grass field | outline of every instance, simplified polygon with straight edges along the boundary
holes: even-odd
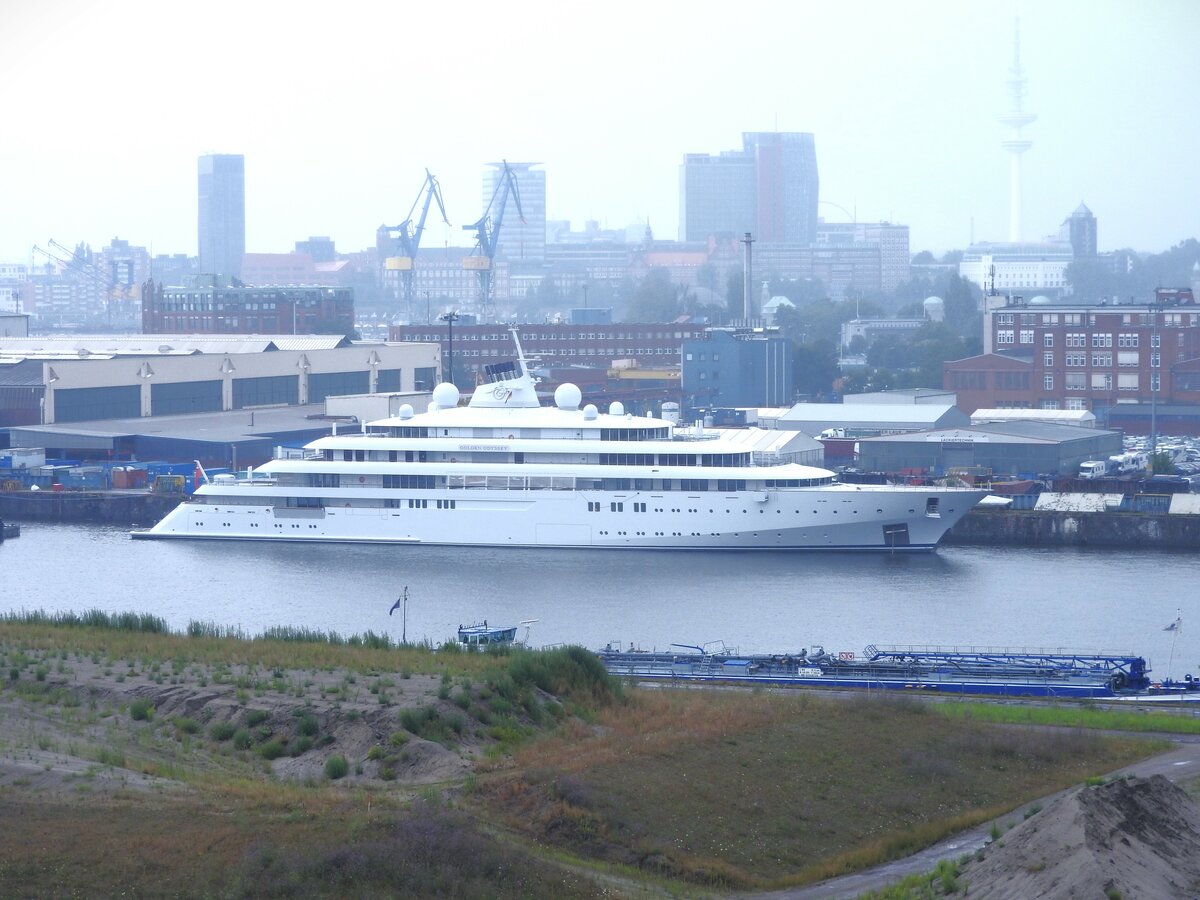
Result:
[[[490,786],[483,807],[551,843],[583,854],[713,886],[770,887],[813,881],[907,854],[960,829],[985,821],[1020,803],[1147,755],[1146,744],[1132,740],[1112,740],[1080,730],[1055,731],[998,726],[937,715],[925,705],[901,700],[825,701],[790,695],[666,692],[637,694],[628,705],[603,711],[596,730],[579,729],[528,746],[518,754],[519,774]]]
[[[943,702],[932,707],[941,715],[984,723],[1040,725],[1144,733],[1200,734],[1200,709],[1182,714],[1141,709],[1119,710],[1097,708],[1086,705],[1073,704],[1067,705],[1033,703],[1021,705],[1004,705],[962,702]]]
[[[571,897],[677,896],[804,883],[896,858],[1019,804],[1154,752],[1158,745],[1132,737],[1115,739],[1079,728],[1047,729],[987,721],[983,703],[932,707],[899,698],[821,700],[802,694],[622,690],[592,655],[578,648],[488,656],[284,631],[253,639],[205,626],[181,636],[133,614],[113,620],[48,621],[36,616],[0,618],[0,796],[7,828],[0,829],[0,896],[130,895],[340,897],[344,896]]]

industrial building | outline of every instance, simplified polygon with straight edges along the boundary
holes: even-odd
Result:
[[[146,334],[258,335],[267,334],[350,334],[354,328],[354,295],[351,287],[277,285],[255,286],[235,285],[221,276],[199,275],[191,277],[184,286],[166,287],[149,282],[142,288],[142,331]]]
[[[277,445],[300,445],[328,434],[339,419],[348,429],[360,426],[348,417],[328,416],[324,404],[311,405],[145,418],[116,418],[78,424],[12,426],[6,429],[8,441],[14,446],[45,448],[46,458],[91,461],[145,462],[162,460],[177,462],[199,461],[203,466],[236,468],[259,465],[273,457]]]
[[[883,402],[879,403],[800,403],[769,420],[767,427],[801,431],[812,436],[818,436],[827,431],[837,432],[839,437],[849,438],[901,434],[920,431],[969,426],[969,416],[952,404]]]
[[[793,346],[791,341],[774,332],[760,330],[711,328],[701,335],[684,339],[681,346],[682,356],[681,384],[688,409],[723,407],[772,407],[787,404],[794,398],[793,375]]]
[[[1123,451],[1121,432],[1044,422],[1022,421],[934,429],[859,439],[858,467],[865,471],[898,473],[919,471],[939,476],[955,469],[981,475],[1032,476],[1050,474],[1075,474],[1083,461],[1094,459],[1106,459]]]
[[[944,388],[958,392],[962,409],[1010,408],[1085,410],[1093,412],[1100,424],[1115,427],[1118,421],[1131,432],[1146,434],[1159,406],[1170,419],[1169,431],[1179,434],[1200,434],[1200,310],[1190,289],[1158,290],[1154,303],[1073,305],[1011,299],[984,311],[984,355],[945,363]]]
[[[704,325],[687,322],[669,323],[565,324],[522,325],[518,331],[526,357],[554,367],[580,365],[607,369],[616,361],[632,361],[636,367],[656,368],[679,365],[681,346],[687,340],[702,337],[705,331]],[[515,351],[509,325],[456,324],[452,333],[446,323],[430,325],[391,326],[388,340],[395,342],[437,342],[447,358],[453,350],[457,375],[480,373],[485,364],[515,357]]]
[[[356,343],[337,335],[228,337],[146,335],[88,336],[0,339],[0,426],[66,423],[122,418],[141,418],[313,404],[335,395],[427,390],[433,387],[441,361],[437,344]]]

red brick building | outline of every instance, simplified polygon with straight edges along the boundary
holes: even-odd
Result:
[[[1200,430],[1200,310],[1189,291],[1161,291],[1157,303],[1138,305],[1085,306],[1011,303],[984,312],[984,355],[945,364],[943,388],[957,392],[961,409],[971,412],[979,408],[1027,408],[1092,410],[1103,425],[1120,421],[1132,432],[1149,431],[1150,411],[1161,406],[1169,418],[1156,424],[1160,433],[1195,433]]]

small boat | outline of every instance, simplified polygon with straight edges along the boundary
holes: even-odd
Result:
[[[6,523],[0,520],[0,542],[6,539],[20,536],[20,525],[13,523]]]
[[[530,626],[539,620],[525,620],[514,626],[490,626],[486,619],[481,624],[467,625],[459,624],[457,634],[458,643],[464,649],[484,651],[492,647],[527,646]],[[525,627],[525,635],[521,640],[517,640],[517,632],[520,627]]]

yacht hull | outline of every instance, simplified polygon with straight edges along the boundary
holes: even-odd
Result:
[[[295,509],[276,506],[271,497],[224,496],[214,492],[182,504],[151,529],[132,533],[135,538],[449,545],[454,546],[700,550],[796,550],[921,552],[933,550],[946,532],[986,494],[976,490],[879,486],[834,485],[820,488],[750,492],[653,493],[466,491],[424,492],[414,506],[393,507],[368,492],[340,491],[319,509]]]

